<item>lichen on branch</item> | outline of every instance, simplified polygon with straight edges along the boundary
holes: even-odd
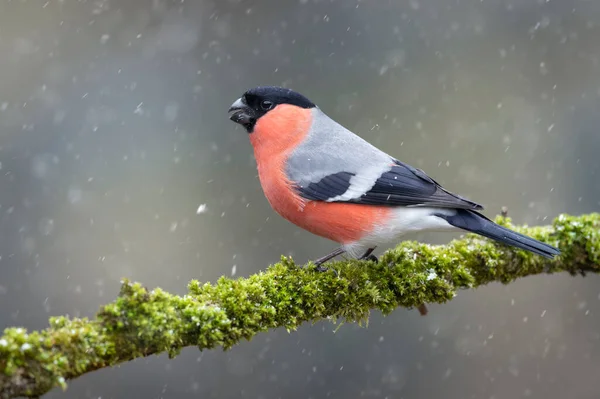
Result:
[[[108,367],[140,357],[167,352],[172,358],[184,347],[195,346],[202,350],[218,347],[228,348],[263,331],[282,327],[292,331],[303,323],[329,319],[364,323],[373,309],[388,314],[398,307],[413,308],[425,303],[443,303],[452,299],[460,289],[474,288],[492,282],[509,283],[517,278],[544,273],[568,272],[573,275],[600,272],[600,213],[577,216],[558,216],[549,227],[514,227],[508,218],[497,217],[497,222],[560,248],[562,255],[552,260],[494,243],[470,234],[443,247],[406,241],[383,254],[377,263],[370,261],[346,260],[329,263],[330,272],[321,273],[309,264],[306,268],[296,265],[291,258],[284,258],[264,271],[246,278],[232,279],[222,277],[214,284],[191,281],[185,296],[172,295],[158,288],[149,290],[139,283],[124,281],[119,295],[116,300],[102,307],[94,319],[53,317],[45,330],[29,332],[22,328],[6,328],[0,339],[0,398],[23,396],[37,397],[56,387],[66,388],[67,381],[100,368]]]

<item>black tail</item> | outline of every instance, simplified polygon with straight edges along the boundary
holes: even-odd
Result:
[[[451,216],[441,214],[434,214],[442,218],[455,227],[469,231],[511,246],[526,250],[548,258],[552,258],[561,252],[556,248],[527,236],[508,229],[497,224],[477,212],[469,210],[459,209],[455,215]]]

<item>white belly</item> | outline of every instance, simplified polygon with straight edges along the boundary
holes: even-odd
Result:
[[[412,208],[402,207],[393,208],[392,216],[386,223],[378,227],[373,231],[359,240],[344,246],[349,256],[356,258],[360,257],[370,248],[378,246],[384,246],[391,243],[395,244],[401,241],[402,236],[408,233],[431,231],[450,231],[457,230],[443,219],[432,214],[435,213],[442,213],[450,216],[456,213],[454,209],[414,207]]]

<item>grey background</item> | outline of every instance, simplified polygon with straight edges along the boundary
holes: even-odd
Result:
[[[335,244],[310,235],[281,219],[270,209],[259,186],[251,148],[244,131],[227,120],[227,108],[245,89],[261,84],[285,85],[304,93],[337,121],[411,165],[421,167],[446,187],[484,204],[491,217],[505,204],[516,223],[542,224],[562,212],[577,214],[598,210],[600,203],[600,112],[600,2],[567,0],[297,1],[147,1],[1,0],[0,9],[0,328],[17,324],[32,329],[44,328],[50,315],[92,316],[100,305],[115,297],[122,276],[181,294],[190,278],[213,282],[222,275],[248,276],[289,253],[302,262],[326,254]],[[228,351],[187,349],[173,361],[160,355],[89,374],[72,382],[67,392],[53,391],[48,398],[186,398],[190,397],[277,398],[597,398],[600,393],[600,278],[559,275],[524,279],[509,286],[492,285],[463,293],[445,306],[432,306],[428,318],[402,308],[385,318],[374,312],[367,330],[348,324],[335,333],[333,323],[324,322],[290,333],[280,330],[263,334]],[[413,235],[409,237],[439,243],[448,242],[455,234]],[[196,214],[199,204],[206,204],[206,213]]]

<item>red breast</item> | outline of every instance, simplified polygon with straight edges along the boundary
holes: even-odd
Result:
[[[311,110],[287,104],[280,104],[260,118],[249,135],[257,163],[259,177],[265,196],[275,211],[289,221],[315,234],[343,244],[358,240],[386,220],[389,215],[389,208],[355,204],[308,201],[300,197],[293,189],[293,183],[286,177],[285,166],[289,155],[306,137],[311,127],[313,115]]]

